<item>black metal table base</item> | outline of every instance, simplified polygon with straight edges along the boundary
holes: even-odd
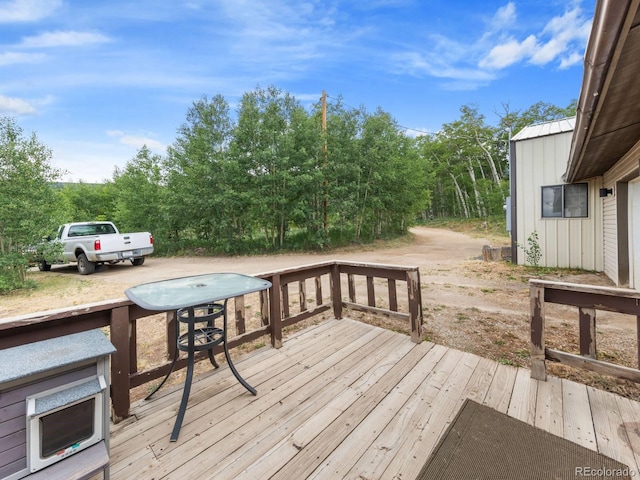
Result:
[[[173,371],[181,350],[187,352],[187,370],[182,398],[170,440],[173,442],[177,441],[186,410],[193,377],[195,353],[199,351],[207,350],[210,362],[215,368],[219,367],[214,357],[213,350],[215,346],[222,344],[228,366],[236,378],[252,395],[257,395],[257,391],[243,379],[235,367],[230,356],[227,343],[227,299],[223,305],[217,303],[184,308],[177,311],[176,329],[178,338],[176,351],[169,371],[162,381],[144,400],[149,399],[162,387]],[[223,316],[223,328],[215,328],[215,319]],[[187,323],[187,333],[180,335],[179,323]],[[206,326],[200,327],[194,325],[206,322]]]

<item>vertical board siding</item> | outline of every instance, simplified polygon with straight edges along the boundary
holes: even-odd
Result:
[[[639,176],[640,145],[639,142],[620,160],[610,169],[603,176],[603,187],[608,188],[613,188],[614,193],[603,200],[603,222],[602,226],[603,230],[604,270],[605,274],[614,281],[616,285],[621,286],[620,279],[619,263],[618,258],[624,253],[618,251],[618,246],[621,240],[618,236],[618,221],[624,221],[624,219],[618,219],[618,194],[616,186],[617,182],[628,182]]]
[[[527,240],[533,231],[537,231],[539,244],[542,251],[541,265],[565,268],[571,267],[599,271],[603,270],[601,200],[598,196],[598,189],[601,185],[601,179],[589,179],[588,218],[542,218],[541,199],[541,186],[561,185],[565,183],[563,179],[571,146],[572,130],[558,134],[520,140],[515,144],[516,156],[516,185],[517,225],[514,226],[519,244],[528,248]],[[518,263],[522,264],[526,263],[526,254],[518,255]]]
[[[604,271],[607,276],[617,282],[618,276],[618,250],[617,245],[618,241],[617,234],[617,217],[616,200],[614,196],[610,196],[603,200],[603,236],[604,258]]]

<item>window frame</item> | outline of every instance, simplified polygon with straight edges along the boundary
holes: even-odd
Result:
[[[589,182],[579,182],[581,183],[546,185],[541,186],[541,198],[540,202],[541,210],[541,219],[576,219],[589,218]],[[584,186],[585,201],[584,206],[585,214],[577,216],[566,216],[566,198],[567,194],[566,192],[568,187],[575,187],[578,186]],[[557,189],[561,187],[561,197],[560,214],[558,215],[545,214],[545,189]],[[555,212],[555,205],[554,208],[551,213]],[[554,193],[554,201],[556,196]],[[581,207],[584,205],[578,205]]]

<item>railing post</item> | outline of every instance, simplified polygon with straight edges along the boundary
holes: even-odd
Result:
[[[367,291],[368,305],[374,307],[376,306],[375,291],[374,282],[374,278],[371,276],[367,276],[366,279]]]
[[[129,310],[128,306],[115,308],[111,311],[110,332],[110,339],[116,349],[116,353],[111,358],[111,397],[113,409],[112,417],[115,424],[129,416],[130,400],[130,380],[129,373],[131,361],[129,345],[130,333]]]
[[[316,306],[321,306],[323,302],[322,293],[322,277],[320,276],[316,276],[315,279],[316,302]]]
[[[274,274],[271,280],[272,286],[270,289],[271,294],[269,303],[270,307],[271,333],[271,343],[274,348],[281,348],[283,339],[282,326],[281,292],[281,282],[279,274]]]
[[[388,279],[388,285],[389,307],[390,310],[396,312],[398,311],[397,292],[396,285],[396,281],[393,279]]]
[[[579,331],[580,355],[589,357],[595,359],[596,357],[596,310],[593,308],[579,307]]]
[[[307,304],[306,285],[306,281],[304,280],[300,280],[299,283],[299,294],[300,312],[307,311]]]
[[[422,343],[422,312],[419,271],[416,269],[414,270],[407,270],[406,275],[408,294],[409,309],[411,332],[411,340],[415,343]]]
[[[260,303],[261,319],[262,325],[266,326],[269,325],[270,320],[269,319],[269,290],[264,290],[259,293],[260,297]]]
[[[545,349],[545,312],[544,287],[532,284],[530,284],[531,337],[531,378],[541,380],[546,380]]]
[[[176,324],[177,320],[175,311],[170,311],[165,314],[166,323],[167,353],[167,359],[173,359],[177,349],[177,341],[178,341],[176,329]]]
[[[337,262],[332,265],[331,270],[331,291],[333,307],[334,315],[336,319],[342,319],[342,305],[341,282],[340,275],[341,271],[340,266]]]
[[[235,316],[236,334],[240,335],[246,333],[246,321],[245,300],[245,296],[234,297]]]

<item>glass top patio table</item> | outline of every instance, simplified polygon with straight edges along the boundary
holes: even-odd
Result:
[[[260,278],[236,273],[211,273],[159,281],[138,285],[125,290],[125,294],[131,301],[148,310],[166,311],[199,305],[264,290],[271,287],[271,282]]]
[[[126,297],[144,309],[155,311],[164,311],[177,310],[178,322],[188,323],[188,333],[180,335],[179,323],[176,321],[176,335],[178,343],[170,369],[165,378],[146,398],[149,399],[165,382],[173,370],[178,358],[178,351],[186,349],[188,356],[187,369],[182,398],[170,439],[171,443],[177,441],[187,406],[194,370],[196,344],[196,337],[204,343],[198,345],[198,350],[207,349],[212,366],[218,368],[213,356],[213,346],[222,345],[230,369],[239,382],[253,395],[257,395],[257,391],[245,381],[237,371],[229,353],[227,341],[227,300],[231,298],[268,289],[273,285],[269,281],[246,275],[234,273],[212,273],[201,275],[184,277],[142,284],[125,290]],[[195,329],[195,323],[200,322],[204,319],[218,317],[220,311],[223,315],[223,329],[215,327],[212,321],[205,327]],[[194,312],[199,309],[210,310],[206,316],[196,316]],[[213,303],[219,300],[224,300],[223,305]],[[215,311],[216,307],[220,307],[219,311]]]

